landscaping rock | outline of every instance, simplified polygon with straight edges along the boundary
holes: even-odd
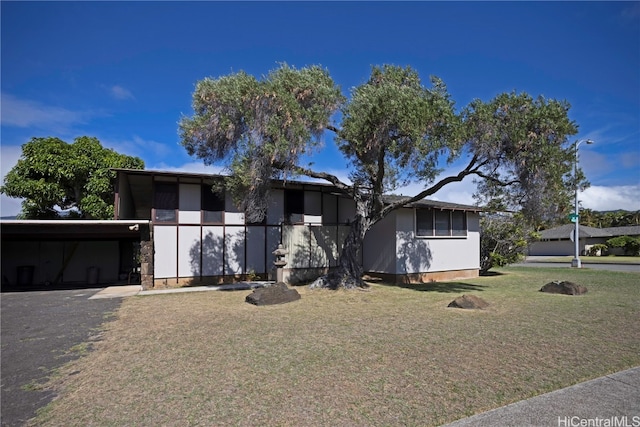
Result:
[[[286,284],[282,282],[277,283],[267,287],[255,289],[251,294],[246,297],[245,301],[248,303],[253,304],[258,306],[280,304],[291,302],[300,299],[301,297],[297,290],[288,288]]]
[[[463,295],[453,300],[448,306],[449,307],[467,309],[483,309],[489,306],[487,302],[481,298],[474,295]]]
[[[577,284],[567,281],[556,281],[545,284],[540,290],[541,292],[554,293],[558,294],[573,295],[581,295],[587,292],[587,288],[585,286]]]

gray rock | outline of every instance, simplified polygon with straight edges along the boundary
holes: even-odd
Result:
[[[545,284],[540,290],[541,292],[554,293],[558,294],[573,295],[581,295],[587,292],[587,288],[582,285],[567,281],[555,281]]]
[[[252,293],[247,296],[245,300],[248,303],[253,304],[258,306],[280,304],[291,302],[300,299],[301,297],[297,290],[288,288],[286,284],[282,282],[277,283],[267,287],[255,289]]]
[[[483,309],[489,306],[487,302],[481,298],[474,295],[463,295],[453,300],[448,306],[449,307],[467,309]]]

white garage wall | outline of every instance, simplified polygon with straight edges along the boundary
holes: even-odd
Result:
[[[216,276],[223,275],[224,269],[223,257],[224,237],[224,228],[221,226],[204,226],[202,229],[202,276]]]
[[[201,231],[199,226],[180,226],[178,232],[178,277],[199,277],[201,270],[201,263],[200,259],[201,253]]]
[[[163,226],[155,225],[153,230],[154,234],[154,248],[155,252],[154,259],[154,273],[155,279],[170,278],[176,278],[178,273],[177,266],[177,226]]]

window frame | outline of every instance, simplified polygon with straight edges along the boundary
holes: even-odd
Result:
[[[304,224],[305,206],[305,193],[304,189],[285,189],[284,194],[284,223],[289,225],[300,224]],[[292,221],[292,215],[300,215],[300,221]],[[291,201],[295,199],[295,203]],[[295,198],[291,197],[295,195]]]
[[[423,239],[466,239],[468,236],[468,222],[467,211],[461,210],[455,210],[431,208],[414,208],[414,234],[416,238]],[[447,233],[443,234],[444,229],[438,229],[438,213],[442,216],[443,212],[447,214]],[[460,230],[455,230],[454,221],[454,215],[461,215],[463,228]],[[431,228],[424,227],[424,223],[429,221],[430,218],[431,224]],[[419,218],[428,212],[428,218]]]
[[[201,184],[201,223],[208,225],[223,225],[225,222],[225,198],[224,191],[222,195],[217,192],[212,191],[212,186],[207,184]],[[206,212],[216,213],[220,212],[220,220],[214,221],[206,220]],[[220,208],[219,210],[213,209],[208,209],[209,205],[215,208]]]
[[[179,205],[179,187],[178,182],[168,181],[153,181],[153,200],[152,217],[153,223],[172,224],[177,224],[179,219],[178,217]],[[173,187],[173,191],[174,197],[173,202],[173,209],[170,208],[158,207],[162,199],[160,198],[158,188],[163,187]],[[173,219],[170,220],[158,219],[157,215],[158,211],[172,211],[174,212]]]

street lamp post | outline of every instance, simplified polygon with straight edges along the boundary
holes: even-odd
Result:
[[[575,210],[574,214],[575,222],[574,241],[575,247],[574,258],[572,261],[571,266],[575,268],[581,268],[580,252],[579,243],[579,203],[578,194],[579,186],[577,180],[578,156],[578,148],[581,143],[584,142],[587,144],[593,144],[593,141],[589,139],[585,140],[580,140],[575,143],[575,156],[574,169],[575,191]]]

